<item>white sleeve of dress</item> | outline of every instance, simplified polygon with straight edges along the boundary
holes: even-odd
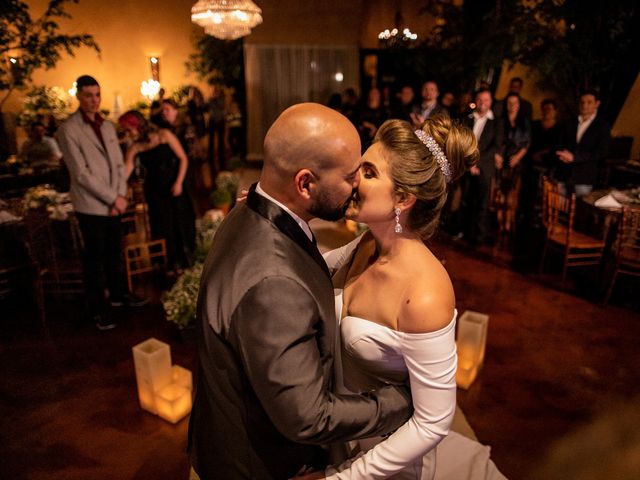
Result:
[[[455,320],[450,325],[437,332],[422,334],[399,333],[401,340],[402,351],[408,371],[414,409],[414,415],[387,439],[356,459],[349,460],[335,469],[331,467],[326,470],[326,479],[333,480],[385,479],[401,471],[431,450],[448,434],[454,415],[456,403],[456,385],[455,378],[457,363],[457,357],[455,343]]]
[[[344,246],[328,251],[323,254],[324,259],[329,269],[332,274],[340,268],[347,262],[358,245],[362,238],[362,234]]]

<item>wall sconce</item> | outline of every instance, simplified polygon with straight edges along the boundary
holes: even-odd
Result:
[[[137,345],[132,348],[138,393],[140,405],[143,409],[155,414],[172,423],[176,423],[191,412],[192,404],[192,373],[188,370],[177,365],[171,365],[171,357],[169,345],[154,338],[149,339]]]
[[[151,73],[151,78],[159,83],[160,79],[159,73],[160,69],[160,62],[159,57],[153,56],[149,57],[149,61]]]
[[[464,389],[468,389],[475,379],[483,363],[485,353],[487,333],[489,317],[488,315],[472,311],[465,311],[459,320],[458,327],[457,347],[458,365],[456,376],[456,382],[459,387]]]
[[[77,92],[77,83],[78,82],[74,81],[71,88],[68,90],[68,94],[72,97],[75,97]]]

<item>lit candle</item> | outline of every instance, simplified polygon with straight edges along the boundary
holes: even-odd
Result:
[[[193,390],[192,379],[192,375],[191,371],[182,367],[177,365],[172,365],[172,383],[180,386],[185,388],[191,392]]]
[[[157,409],[155,403],[155,392],[165,387],[171,383],[172,377],[171,357],[169,345],[154,338],[151,338],[131,348],[133,353],[139,399],[142,408],[152,413],[157,413]]]
[[[182,386],[173,383],[158,391],[155,397],[155,402],[157,409],[157,414],[162,418],[172,423],[176,423],[190,413],[192,406],[192,399],[190,390]]]
[[[468,389],[475,379],[482,364],[484,359],[489,315],[471,311],[466,311],[460,318],[458,325],[458,338],[457,342],[458,364],[458,368],[456,374],[456,381],[458,386],[464,389]]]

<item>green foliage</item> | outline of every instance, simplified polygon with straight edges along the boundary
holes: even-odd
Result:
[[[42,121],[51,115],[58,121],[65,120],[69,113],[70,101],[68,94],[59,87],[34,86],[26,95],[23,109],[18,116],[18,125],[22,126],[26,126],[37,120]]]
[[[228,190],[219,188],[212,192],[210,199],[213,206],[230,205],[232,201],[232,195]]]
[[[59,19],[71,18],[66,9],[67,3],[78,3],[79,0],[50,0],[43,15],[35,19],[31,18],[28,4],[19,0],[2,0],[2,7],[0,11],[0,90],[5,92],[0,102],[0,111],[13,90],[24,88],[30,83],[33,73],[39,69],[52,69],[65,53],[74,56],[75,50],[83,46],[91,48],[99,54],[100,50],[92,35],[86,34],[68,35],[60,32]],[[16,62],[10,62],[11,57]]]
[[[195,323],[196,313],[196,307],[201,275],[202,275],[203,263],[198,262],[192,267],[184,271],[170,290],[164,293],[162,297],[162,302],[167,320],[175,324],[181,329],[187,328]]]
[[[637,61],[637,52],[633,52],[632,42],[637,20],[638,5],[630,0],[589,1],[571,0],[499,0],[479,2],[465,2],[459,5],[440,0],[427,2],[422,12],[428,12],[436,18],[436,24],[426,45],[432,53],[431,59],[442,68],[445,76],[478,80],[485,79],[491,71],[499,71],[505,61],[512,65],[518,63],[528,67],[537,74],[540,88],[554,92],[559,100],[571,104],[576,100],[578,92],[584,88],[604,88],[617,64],[626,61]]]
[[[195,72],[200,78],[205,79],[211,84],[221,84],[230,87],[234,86],[237,87],[242,87],[243,64],[244,60],[243,51],[243,44],[241,39],[235,40],[221,40],[209,35],[203,35],[196,38],[195,42],[195,48],[197,53],[191,55],[187,64],[188,70]]]
[[[239,179],[238,175],[233,172],[229,171],[220,171],[216,177],[215,181],[216,189],[219,190],[225,190],[229,193],[232,198],[236,196],[239,185]]]

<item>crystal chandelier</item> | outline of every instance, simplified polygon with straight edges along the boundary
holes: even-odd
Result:
[[[406,27],[401,30],[404,21],[398,4],[395,16],[395,28],[391,29],[386,29],[378,34],[379,44],[383,47],[410,47],[412,43],[417,39],[417,34],[411,32],[409,28]]]
[[[205,33],[220,39],[229,40],[233,40],[250,34],[252,28],[262,23],[262,11],[255,3],[250,0],[199,0],[191,9],[191,21],[205,28]]]

